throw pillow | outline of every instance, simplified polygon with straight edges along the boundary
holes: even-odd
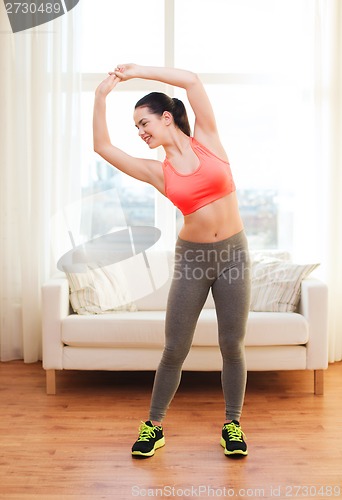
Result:
[[[269,258],[265,258],[252,262],[252,283],[250,311],[257,311],[284,312],[292,312],[296,310],[300,299],[301,283],[319,264],[297,264],[287,261]]]
[[[119,263],[94,269],[87,266],[84,272],[74,273],[66,273],[69,282],[70,292],[70,302],[74,312],[81,315],[111,313],[118,311],[136,311],[136,305],[132,302],[125,274],[122,270]]]

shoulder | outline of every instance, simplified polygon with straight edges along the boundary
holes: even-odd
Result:
[[[219,134],[204,134],[198,132],[193,135],[195,136],[191,138],[193,146],[201,146],[205,148],[209,152],[219,158],[228,162],[228,156],[225,149],[222,144],[218,135]]]

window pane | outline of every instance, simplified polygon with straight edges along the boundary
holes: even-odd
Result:
[[[115,1],[111,0],[82,0],[82,72],[87,73],[97,72],[106,73],[119,63],[136,62],[142,64],[163,65],[164,49],[164,2],[160,0],[150,0],[143,2],[136,0]]]
[[[286,73],[288,67],[301,71],[301,62],[298,58],[300,50],[299,40],[305,40],[305,32],[303,25],[303,13],[307,0],[213,0],[175,0],[176,9],[175,24],[175,39],[176,43],[175,56],[176,65],[194,70],[198,72],[227,73],[274,72]]]
[[[298,172],[305,173],[309,166],[306,160],[305,133],[308,117],[304,114],[305,105],[301,89],[294,86],[270,85],[208,85],[207,90],[215,111],[221,138],[229,157],[233,174],[237,187],[241,211],[251,244],[254,248],[282,246],[285,242],[288,249],[292,243],[293,223],[297,191],[297,185],[293,180],[298,178]]]
[[[82,192],[84,197],[112,190],[114,197],[103,195],[103,206],[98,205],[92,216],[93,220],[92,229],[92,236],[106,233],[123,218],[127,225],[154,225],[155,217],[155,190],[152,186],[132,178],[114,168],[93,151],[92,124],[92,117],[94,94],[89,92],[84,92],[82,102],[82,156],[83,173],[82,182]],[[135,103],[144,94],[137,92],[113,92],[107,99],[107,119],[109,131],[113,144],[122,149],[133,156],[148,158],[157,158],[157,151],[151,151],[139,137],[133,121],[133,112]]]

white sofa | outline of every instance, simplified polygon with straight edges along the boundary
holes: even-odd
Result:
[[[111,313],[83,315],[75,314],[70,307],[69,282],[64,274],[49,280],[42,288],[43,320],[42,326],[43,336],[43,366],[46,371],[47,394],[56,394],[56,370],[111,370],[115,371],[136,370],[156,370],[161,357],[164,340],[164,325],[166,301],[172,273],[172,264],[168,255],[169,271],[165,282],[150,293],[146,293],[135,301],[137,307],[136,311],[119,311]],[[327,298],[327,286],[316,278],[308,278],[301,281],[301,298],[296,312],[250,312],[245,343],[246,349],[247,366],[249,371],[312,370],[314,374],[314,394],[323,394],[323,370],[328,367]],[[212,297],[210,293],[197,325],[191,350],[184,364],[184,370],[197,371],[221,371],[222,362],[217,340],[217,330],[216,315]],[[139,282],[135,281],[134,286],[139,288]],[[155,277],[161,274],[157,270]]]

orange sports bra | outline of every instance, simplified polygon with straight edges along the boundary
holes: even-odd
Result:
[[[166,157],[163,164],[165,191],[166,195],[172,202],[184,215],[188,215],[208,204],[235,191],[235,186],[231,171],[229,162],[220,159],[208,149],[197,141],[196,139],[191,137],[190,140],[191,147],[199,159],[200,163],[196,170],[189,174],[183,174],[177,171]]]

